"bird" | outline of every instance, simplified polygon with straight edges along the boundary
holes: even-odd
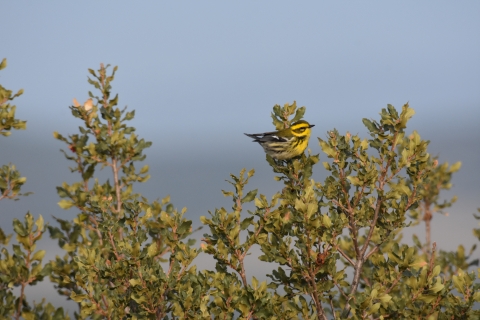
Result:
[[[304,120],[301,120],[294,123],[289,127],[278,131],[253,134],[249,134],[245,133],[248,137],[253,138],[253,142],[258,142],[264,149],[267,154],[278,160],[287,160],[301,155],[307,147],[313,125]]]

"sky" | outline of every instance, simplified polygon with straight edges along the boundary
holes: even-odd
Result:
[[[320,152],[316,137],[326,138],[326,131],[336,128],[342,133],[349,132],[368,138],[361,118],[379,119],[378,113],[390,103],[399,110],[407,101],[416,112],[406,131],[417,130],[422,138],[430,140],[429,152],[443,162],[462,162],[462,169],[453,177],[453,189],[442,194],[447,198],[458,194],[459,200],[449,211],[449,216],[434,216],[432,238],[441,249],[454,250],[460,243],[469,247],[475,242],[471,230],[477,224],[472,215],[480,205],[479,141],[480,135],[480,1],[402,1],[374,2],[306,1],[299,3],[284,1],[258,1],[224,2],[216,1],[144,2],[140,5],[125,1],[39,2],[6,1],[2,6],[0,58],[8,58],[8,67],[0,72],[0,84],[14,91],[23,88],[26,93],[16,100],[18,118],[27,120],[27,131],[15,131],[10,138],[1,138],[0,164],[14,163],[28,180],[23,190],[35,193],[16,202],[1,201],[0,206],[0,226],[11,233],[12,218],[22,219],[28,210],[36,217],[41,214],[50,222],[52,215],[72,219],[78,212],[61,210],[56,204],[59,200],[55,187],[66,181],[72,182],[79,179],[68,170],[69,164],[58,150],[66,147],[52,137],[55,130],[66,136],[78,132],[79,121],[71,116],[69,108],[74,98],[84,102],[93,88],[87,82],[88,68],[97,70],[101,62],[119,67],[112,90],[119,95],[119,106],[137,110],[132,124],[140,137],[154,143],[146,152],[152,178],[136,189],[152,200],[170,195],[175,207],[188,207],[187,217],[198,227],[200,216],[222,206],[231,207],[220,191],[230,187],[224,180],[244,168],[257,170],[250,189],[259,188],[260,193],[271,195],[282,188],[267,163],[262,149],[242,134],[274,130],[269,113],[274,105],[296,102],[298,106],[306,106],[305,119],[314,124],[310,148],[314,154]],[[326,176],[322,165],[314,167],[314,178],[320,180]],[[46,238],[43,245],[53,248],[57,245]],[[421,228],[409,232],[423,236]],[[321,153],[321,161],[328,159]]]

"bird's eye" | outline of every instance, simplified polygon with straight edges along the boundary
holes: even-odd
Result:
[[[304,132],[306,129],[307,128],[302,128],[301,127],[300,132]]]

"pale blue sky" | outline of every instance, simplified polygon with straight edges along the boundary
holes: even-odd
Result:
[[[325,137],[326,131],[335,128],[367,137],[361,118],[378,118],[379,111],[390,102],[399,109],[407,100],[417,113],[408,128],[432,141],[430,151],[440,155],[440,161],[462,161],[463,167],[454,179],[454,189],[446,195],[459,194],[459,202],[450,211],[450,217],[434,217],[433,238],[441,248],[454,249],[460,243],[474,243],[471,228],[477,223],[471,215],[480,205],[479,196],[480,81],[480,1],[408,1],[322,2],[258,1],[224,2],[217,1],[147,2],[134,4],[126,1],[34,2],[5,1],[2,5],[0,58],[7,57],[9,67],[0,73],[0,84],[13,90],[24,88],[26,93],[16,101],[19,118],[28,120],[28,129],[1,140],[0,164],[13,162],[29,180],[24,190],[36,193],[20,202],[0,203],[0,220],[2,227],[9,230],[13,217],[22,217],[28,209],[35,215],[73,217],[75,211],[65,212],[57,208],[55,186],[75,178],[69,173],[68,164],[57,150],[64,147],[52,138],[52,132],[75,133],[79,124],[70,114],[68,107],[74,97],[85,102],[88,90],[94,89],[87,83],[87,68],[98,69],[100,62],[120,66],[113,87],[120,97],[120,105],[137,110],[133,124],[142,138],[153,141],[146,162],[151,167],[152,179],[139,189],[152,199],[170,194],[175,205],[189,208],[189,217],[199,226],[198,217],[217,207],[228,205],[219,190],[230,187],[224,181],[230,173],[238,173],[243,167],[256,169],[257,175],[252,181],[252,188],[259,187],[262,193],[271,194],[283,186],[273,181],[273,173],[265,162],[262,149],[242,134],[273,129],[270,118],[271,106],[296,100],[299,106],[307,106],[306,120],[316,125],[310,145],[313,152],[321,152],[315,137]],[[315,176],[319,179],[325,175],[322,165],[316,167]]]

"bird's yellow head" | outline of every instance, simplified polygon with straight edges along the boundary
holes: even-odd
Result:
[[[292,134],[298,138],[306,138],[308,139],[311,133],[311,129],[309,129],[315,126],[310,124],[307,121],[301,120],[291,125],[290,129]]]

